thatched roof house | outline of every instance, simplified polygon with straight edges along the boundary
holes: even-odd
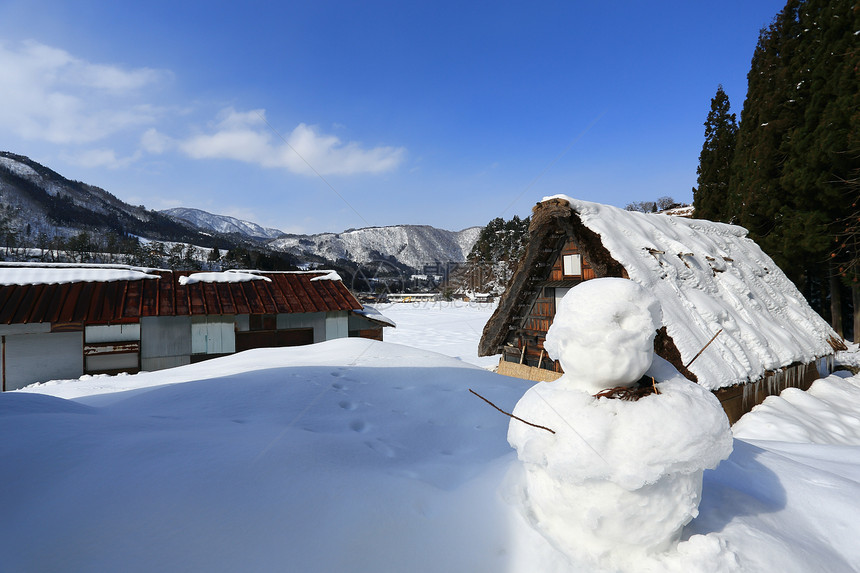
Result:
[[[528,249],[483,333],[479,348],[480,355],[502,354],[499,372],[536,380],[552,380],[562,371],[543,351],[543,341],[555,312],[555,302],[580,281],[598,277],[622,277],[634,280],[655,294],[662,303],[664,324],[655,341],[656,352],[674,364],[688,378],[716,392],[733,420],[769,395],[788,385],[806,387],[821,373],[829,370],[831,356],[845,345],[827,323],[813,311],[795,286],[741,227],[701,220],[634,212],[560,196],[545,199],[533,209]],[[695,361],[689,364],[718,331],[719,335]]]

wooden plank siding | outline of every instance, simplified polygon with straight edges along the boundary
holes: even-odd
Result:
[[[766,372],[765,377],[757,381],[721,389],[714,391],[732,425],[756,405],[761,404],[769,395],[779,395],[785,388],[792,387],[807,391],[814,381],[820,377],[817,367],[813,362],[808,364],[794,364],[775,372]]]
[[[562,247],[558,255],[554,260],[549,279],[552,282],[575,278],[581,280],[587,280],[596,278],[595,272],[585,257],[581,257],[582,275],[566,276],[563,273],[563,257],[567,255],[582,255],[572,240],[567,240]]]
[[[537,367],[555,372],[561,372],[561,367],[557,362],[549,358],[544,348],[545,338],[556,312],[555,302],[556,288],[570,288],[583,281],[595,277],[595,272],[572,240],[568,239],[558,247],[546,280],[537,282],[534,286],[536,294],[526,314],[520,317],[519,326],[510,332],[504,354],[504,360],[528,366]],[[581,273],[576,275],[564,275],[564,257],[569,255],[580,255],[580,263]]]

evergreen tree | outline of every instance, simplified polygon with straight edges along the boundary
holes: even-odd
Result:
[[[760,34],[748,77],[748,91],[741,116],[729,187],[729,216],[750,230],[750,234],[800,288],[815,309],[837,322],[844,286],[830,278],[844,255],[833,251],[834,239],[839,230],[836,222],[845,216],[856,196],[845,192],[844,183],[860,165],[860,79],[856,32],[860,27],[860,11],[855,0],[789,0],[772,24]]]
[[[730,105],[728,97],[720,84],[712,101],[705,125],[705,141],[699,159],[697,187],[693,190],[695,211],[698,218],[729,222],[731,218],[727,205],[729,189],[731,164],[734,154],[738,128],[735,114],[729,113]]]
[[[776,227],[785,193],[780,184],[781,169],[785,159],[783,143],[787,133],[796,122],[796,107],[789,103],[796,98],[794,70],[796,66],[796,39],[798,35],[797,14],[800,0],[789,0],[788,4],[777,16],[769,28],[761,31],[748,76],[748,90],[737,135],[737,145],[732,166],[729,199],[729,216],[749,230],[752,237],[789,273],[780,234]]]
[[[845,190],[853,199],[849,213],[844,217],[836,221],[836,234],[834,240],[835,246],[831,254],[833,269],[832,279],[843,281],[843,286],[851,295],[848,301],[853,307],[853,320],[849,320],[850,329],[854,342],[860,343],[860,169],[854,173],[854,177],[845,183]]]
[[[455,280],[467,282],[469,290],[494,291],[502,292],[516,265],[523,255],[529,239],[528,230],[530,218],[522,219],[515,215],[508,222],[501,218],[494,218],[482,230],[467,258],[468,266]]]
[[[528,229],[530,218],[521,219],[515,214],[510,221],[506,221],[502,218],[496,218],[490,221],[482,230],[468,257],[469,262],[479,263],[516,262],[524,252],[528,241]]]

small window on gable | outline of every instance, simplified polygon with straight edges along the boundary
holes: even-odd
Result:
[[[563,276],[581,276],[582,273],[581,268],[581,255],[577,254],[563,255]]]

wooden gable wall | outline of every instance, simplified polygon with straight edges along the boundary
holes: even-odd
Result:
[[[536,294],[530,304],[528,311],[522,319],[518,328],[511,330],[508,335],[504,355],[505,361],[544,369],[558,373],[562,372],[560,365],[548,357],[544,349],[545,338],[556,312],[556,289],[568,289],[586,280],[596,278],[596,273],[586,258],[573,241],[568,237],[550,259],[551,268],[545,280],[539,281],[535,284]],[[581,273],[573,275],[564,275],[564,257],[569,255],[580,255]]]

